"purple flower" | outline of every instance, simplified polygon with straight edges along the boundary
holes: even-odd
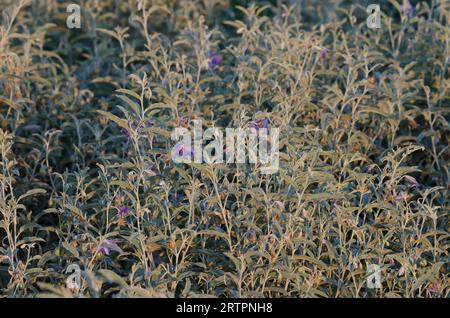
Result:
[[[267,129],[268,127],[268,119],[266,118],[263,119],[259,119],[252,123],[252,128],[256,130],[257,132],[260,129]]]
[[[109,255],[111,251],[116,251],[120,253],[122,253],[122,251],[117,244],[117,241],[112,239],[108,239],[101,243],[97,250],[98,252],[108,256]]]
[[[190,120],[186,117],[182,117],[179,121],[179,126],[184,127],[184,128],[188,127],[189,121]]]
[[[329,50],[326,48],[321,51],[321,56],[322,60],[325,60],[327,58],[327,54]]]
[[[211,60],[211,64],[214,66],[216,66],[220,65],[220,64],[222,60],[222,56],[220,55],[214,55]]]
[[[336,199],[332,199],[330,200],[332,204],[332,213],[336,213],[338,209],[337,201]]]
[[[418,187],[419,185],[419,184],[415,178],[411,176],[406,175],[405,178],[408,180],[410,187],[415,188],[413,187]]]
[[[131,142],[132,138],[132,136],[130,132],[126,129],[123,129],[123,132],[126,138],[127,138],[127,142]]]
[[[151,119],[149,119],[148,121],[147,119],[146,126],[148,128],[150,128],[154,126],[155,125],[155,121]]]
[[[183,156],[187,155],[191,156],[191,159],[194,155],[194,151],[193,148],[189,145],[185,145],[181,143],[177,143],[174,147],[173,151],[180,156]]]
[[[398,272],[398,276],[402,276],[404,275],[407,268],[406,265],[402,265]]]
[[[265,117],[262,121],[261,128],[266,129],[268,128],[268,119],[266,118]]]
[[[366,173],[370,173],[373,169],[373,166],[371,165],[364,167],[363,171]]]
[[[127,215],[130,211],[129,207],[127,206],[123,206],[119,208],[119,210],[118,214],[120,218],[122,218]]]
[[[395,198],[395,201],[398,201],[396,202],[401,201],[407,199],[407,193],[405,191],[401,191]]]
[[[207,59],[209,60],[208,65],[209,63],[209,67],[216,67],[220,65],[222,61],[222,55],[218,54],[217,54],[215,50],[209,50],[206,55]]]
[[[437,282],[436,282],[434,283],[433,283],[432,287],[429,287],[428,290],[429,291],[434,294],[438,293],[438,288],[439,286]]]
[[[98,251],[100,253],[105,255],[109,255],[110,251],[109,248],[108,248],[105,246],[101,246],[103,245],[99,246]]]
[[[410,1],[411,0],[403,0],[403,3],[401,8],[404,15],[405,14],[408,18],[412,18],[414,12],[414,8]]]

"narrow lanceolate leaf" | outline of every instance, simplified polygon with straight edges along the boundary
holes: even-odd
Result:
[[[128,97],[124,95],[117,95],[118,99],[119,98],[126,103],[125,104],[129,106],[137,116],[141,116],[143,115],[141,109],[141,107],[135,102]],[[140,98],[136,93],[136,96],[132,95],[131,95],[139,100]],[[130,94],[130,92],[135,93],[131,91],[125,90],[128,94]],[[118,90],[116,91],[121,91],[123,92],[124,90]]]
[[[45,189],[34,189],[27,191],[27,192],[19,197],[19,201],[27,197],[36,195],[41,194],[43,194],[47,192]]]
[[[107,118],[115,123],[119,126],[127,130],[130,128],[126,120],[120,118],[113,114],[112,113],[101,110],[98,110],[96,111],[103,115]]]
[[[110,283],[115,283],[122,287],[128,287],[128,285],[124,279],[116,273],[113,271],[105,269],[100,269],[98,272]]]
[[[0,107],[4,105],[8,106],[12,108],[17,111],[20,111],[21,107],[13,102],[10,101],[6,99],[0,98]]]

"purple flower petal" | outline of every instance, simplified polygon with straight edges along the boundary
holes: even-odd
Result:
[[[189,119],[186,117],[182,117],[179,122],[179,126],[183,127],[187,127],[189,124]]]
[[[128,206],[124,206],[120,208],[119,209],[119,213],[118,211],[119,217],[123,218],[124,216],[130,212],[130,210]]]
[[[338,210],[337,200],[335,199],[331,199],[330,201],[332,204],[332,210],[331,208],[332,213],[336,213]]]
[[[408,18],[412,18],[412,17],[414,13],[414,8],[410,1],[411,0],[403,0],[403,3],[401,8],[404,15],[405,14]]]
[[[366,173],[370,173],[373,169],[373,166],[371,165],[364,167],[363,171]]]
[[[395,201],[401,201],[407,198],[407,193],[405,191],[401,191],[395,198]]]
[[[268,119],[266,118],[263,119],[259,119],[253,122],[251,126],[251,127],[257,131],[260,129],[267,129],[268,127]]]
[[[433,286],[427,289],[430,291],[430,292],[436,294],[434,293],[438,293],[438,287],[439,287],[437,282],[433,283]]]
[[[268,119],[266,118],[265,117],[262,121],[261,128],[266,129],[268,128]]]
[[[117,244],[117,241],[112,239],[108,239],[101,243],[97,250],[98,252],[108,256],[109,255],[111,251],[115,251],[121,253],[123,252]]]
[[[216,67],[220,65],[222,61],[222,55],[218,54],[215,50],[211,50],[207,52],[206,57],[209,60],[208,65],[209,63],[209,67]]]
[[[127,142],[131,142],[132,138],[131,134],[128,130],[124,129],[123,128],[123,132],[126,138],[127,138]]]
[[[214,66],[216,66],[220,65],[222,60],[222,56],[220,55],[214,55],[211,60],[211,64]]]
[[[151,119],[149,119],[146,123],[147,128],[150,128],[154,126],[155,125],[155,121]]]
[[[110,250],[105,246],[101,246],[98,248],[98,252],[108,256],[110,252]]]
[[[419,184],[415,178],[411,176],[406,175],[405,177],[408,181],[410,186],[414,188],[414,187],[418,187],[419,185]]]
[[[178,154],[180,156],[188,155],[191,156],[191,159],[194,155],[194,150],[191,146],[185,145],[184,145],[181,143],[177,143],[174,147],[174,152]]]

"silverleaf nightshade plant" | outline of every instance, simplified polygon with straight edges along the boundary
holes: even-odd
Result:
[[[301,8],[288,1],[264,3],[257,1],[201,1],[119,0],[83,1],[82,29],[66,29],[66,1],[1,0],[0,4],[0,206],[0,295],[7,297],[405,297],[449,297],[448,227],[450,174],[449,121],[449,9],[447,1],[382,1],[381,29],[373,30],[366,27],[366,7],[337,0],[332,7],[319,0],[303,1]],[[204,128],[279,127],[279,168],[276,174],[262,176],[256,163],[220,164],[175,163],[169,155],[174,145],[171,134],[176,127],[192,128],[193,120],[201,120]],[[367,287],[367,269],[374,263],[381,267],[382,285],[379,289]],[[67,286],[68,270],[73,263],[83,272],[80,286]],[[191,149],[178,150],[192,155]]]

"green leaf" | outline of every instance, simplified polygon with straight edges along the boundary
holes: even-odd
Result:
[[[116,273],[110,270],[102,269],[101,268],[98,272],[105,278],[107,282],[111,283],[115,283],[122,287],[126,287],[127,288],[129,287],[125,280]]]
[[[18,201],[20,201],[25,198],[31,196],[38,194],[42,194],[46,193],[46,190],[44,189],[36,188],[38,189],[33,189],[28,191],[24,194],[19,197]]]
[[[120,118],[113,114],[112,113],[101,110],[97,110],[97,112],[98,112],[114,122],[119,126],[127,130],[131,129],[130,128],[126,120]]]
[[[128,97],[124,95],[117,95],[118,99],[119,98],[127,104],[133,110],[136,115],[141,116],[144,114],[141,114],[141,109],[139,105]],[[137,97],[135,98],[140,99],[140,97],[135,93]],[[124,91],[122,90],[117,90],[120,91]],[[133,91],[128,91],[131,92]]]
[[[66,242],[62,242],[62,246],[74,256],[77,258],[79,258],[79,253],[77,249],[73,247],[69,244]]]

